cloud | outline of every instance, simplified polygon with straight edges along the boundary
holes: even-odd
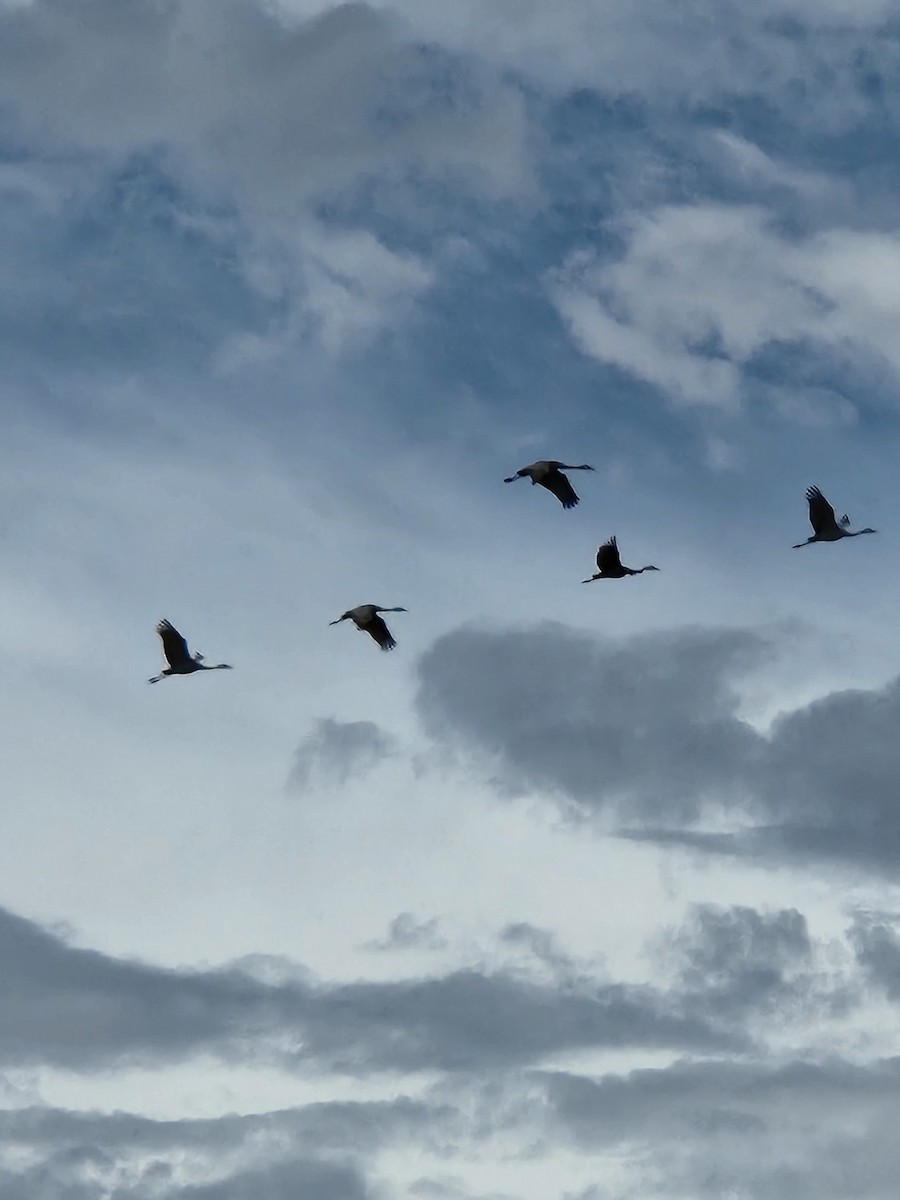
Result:
[[[675,935],[673,946],[683,958],[681,977],[684,987],[698,991],[700,1001],[719,1010],[739,1012],[747,1007],[783,1011],[789,991],[785,976],[796,967],[810,965],[811,945],[804,917],[794,909],[766,915],[744,906],[725,910],[703,905],[694,914],[693,925]]]
[[[766,353],[782,353],[780,378],[805,387],[826,382],[840,367],[877,381],[878,371],[895,379],[900,373],[900,358],[893,332],[900,315],[900,289],[895,285],[900,258],[900,237],[894,232],[833,228],[798,237],[780,231],[771,213],[759,207],[709,203],[668,206],[613,224],[625,245],[618,259],[577,251],[550,278],[550,293],[576,344],[585,354],[616,366],[653,385],[677,403],[734,406],[763,384]],[[817,379],[808,379],[809,364],[803,357],[796,365],[783,355],[787,347],[829,356]]]
[[[424,726],[438,746],[460,748],[475,756],[503,794],[543,793],[571,817],[589,817],[630,836],[692,846],[695,850],[745,854],[765,858],[831,859],[886,870],[900,858],[900,833],[894,801],[900,781],[900,747],[894,735],[900,716],[900,678],[876,689],[836,691],[778,717],[765,735],[740,714],[739,688],[743,677],[772,653],[774,640],[748,631],[690,629],[648,634],[613,642],[554,625],[512,631],[457,630],[439,639],[420,661],[417,707]]]
[[[767,641],[756,633],[724,630],[690,630],[648,635],[614,643],[550,623],[531,629],[491,632],[464,628],[441,637],[419,661],[417,707],[427,732],[440,744],[458,744],[486,755],[501,787],[510,792],[547,791],[566,809],[595,814],[617,810],[645,820],[666,816],[690,822],[730,787],[735,775],[748,772],[759,749],[759,737],[738,715],[739,697],[734,685],[743,672],[763,661],[769,652]]]
[[[288,788],[303,790],[316,780],[344,784],[353,776],[365,773],[394,753],[394,740],[375,723],[368,721],[343,722],[332,718],[321,718],[316,721],[310,733],[305,737],[297,751],[288,782]]]
[[[25,9],[0,9],[0,98],[15,113],[21,133],[50,147],[119,156],[161,149],[169,168],[201,188],[222,190],[245,206],[277,215],[295,213],[299,203],[358,182],[361,176],[419,169],[429,174],[456,173],[503,191],[521,182],[522,113],[516,111],[516,92],[460,64],[447,64],[466,73],[465,86],[454,98],[433,85],[432,61],[390,16],[362,3],[338,4],[290,19],[274,7],[249,0],[176,0],[162,5],[139,0],[77,0],[69,6],[54,0],[37,0]]]
[[[893,13],[889,0],[869,0],[850,11],[840,0],[817,4],[810,0],[765,0],[751,9],[734,1],[666,4],[664,0],[643,0],[633,5],[624,0],[564,0],[549,11],[536,4],[524,7],[511,22],[502,0],[463,0],[449,9],[438,0],[406,0],[400,5],[421,30],[450,47],[476,51],[558,93],[586,88],[667,109],[720,104],[739,110],[739,100],[762,95],[785,122],[832,133],[850,128],[874,107],[864,66],[852,56],[860,51],[871,75],[886,74],[892,58],[885,27]]]
[[[78,1073],[140,1061],[159,1069],[175,1055],[213,1055],[309,1071],[431,1073],[435,1080],[417,1096],[392,1092],[391,1099],[323,1102],[270,1112],[165,1120],[119,1112],[72,1112],[40,1105],[0,1112],[0,1142],[8,1151],[0,1184],[10,1195],[93,1196],[99,1187],[128,1186],[137,1200],[165,1195],[202,1198],[307,1194],[364,1197],[371,1193],[370,1169],[382,1152],[410,1145],[442,1161],[499,1137],[548,1163],[569,1143],[590,1152],[627,1145],[646,1148],[638,1163],[653,1170],[671,1146],[684,1177],[710,1155],[736,1183],[748,1175],[747,1160],[738,1153],[742,1138],[760,1139],[787,1128],[777,1145],[796,1171],[812,1150],[805,1126],[822,1088],[822,1126],[829,1131],[852,1104],[860,1129],[896,1096],[896,1063],[864,1069],[837,1061],[769,1063],[765,1043],[747,1036],[754,1021],[765,1035],[807,1029],[808,1007],[795,1003],[821,985],[804,917],[796,911],[700,907],[650,951],[667,962],[674,980],[669,988],[603,982],[561,950],[550,932],[519,921],[503,929],[502,944],[526,949],[542,965],[542,981],[504,970],[459,969],[443,976],[385,982],[312,983],[298,977],[268,984],[234,967],[222,970],[165,970],[73,948],[58,936],[9,913],[0,914],[2,1062],[60,1065]],[[627,1050],[700,1055],[702,1061],[677,1060],[668,1067],[593,1078],[540,1068],[555,1056],[586,1050]]]
[[[94,1197],[127,1183],[129,1196],[149,1200],[162,1194],[181,1198],[294,1197],[300,1195],[364,1198],[370,1194],[364,1170],[367,1161],[384,1148],[414,1140],[427,1144],[431,1127],[440,1121],[449,1132],[454,1120],[451,1110],[399,1097],[393,1101],[326,1103],[264,1113],[195,1119],[154,1120],[129,1113],[76,1112],[37,1105],[26,1110],[0,1112],[0,1143],[8,1151],[0,1181],[4,1196]]]
[[[811,1029],[815,1015],[826,1017],[843,1016],[858,1005],[859,997],[848,953],[843,972],[837,976],[819,965],[817,950],[809,935],[806,920],[795,908],[766,913],[744,906],[695,905],[687,921],[680,928],[660,938],[661,960],[671,959],[675,967],[678,988],[685,996],[687,1009],[704,1014],[717,1023],[734,1023],[736,1027],[764,1025],[770,1041],[776,1028],[803,1022]]]
[[[232,1173],[214,1182],[179,1184],[173,1176],[177,1174],[168,1164],[154,1163],[142,1170],[136,1166],[130,1173],[128,1195],[135,1200],[154,1200],[163,1194],[172,1200],[294,1200],[298,1196],[309,1196],[321,1200],[364,1200],[373,1195],[363,1175],[354,1167],[324,1162],[296,1160]],[[79,1152],[58,1155],[24,1170],[0,1169],[0,1186],[8,1200],[24,1200],[39,1195],[47,1200],[97,1200],[98,1196],[110,1194],[108,1187],[118,1189],[122,1174],[122,1164],[105,1158],[97,1152],[86,1149]]]
[[[366,948],[381,951],[405,950],[419,948],[433,950],[446,948],[447,942],[438,932],[440,921],[437,917],[419,922],[411,912],[402,912],[391,921],[387,935],[383,940],[367,943]]]
[[[157,1119],[126,1112],[73,1111],[34,1104],[27,1109],[0,1110],[0,1140],[27,1152],[42,1152],[51,1148],[72,1152],[80,1147],[95,1146],[106,1156],[173,1158],[183,1152],[212,1157],[231,1167],[252,1157],[256,1149],[267,1151],[272,1158],[297,1154],[308,1159],[317,1153],[332,1155],[352,1146],[361,1154],[373,1153],[391,1142],[425,1134],[433,1122],[450,1116],[441,1106],[399,1095],[391,1100],[321,1102],[261,1113],[235,1114],[203,1118]]]
[[[869,982],[883,990],[889,999],[894,1002],[900,1000],[900,938],[897,931],[897,917],[873,913],[859,913],[851,931],[851,938],[858,963],[863,969]]]
[[[95,368],[163,357],[197,367],[209,357],[220,374],[267,365],[300,342],[319,344],[327,355],[364,352],[378,336],[403,332],[436,275],[426,256],[439,256],[441,244],[419,195],[424,186],[493,204],[533,189],[525,105],[519,89],[476,61],[424,46],[396,16],[363,3],[326,4],[297,15],[261,0],[72,0],[36,0],[25,7],[0,7],[0,140],[15,146],[16,160],[0,173],[0,205],[16,287],[1,305],[16,353],[31,342],[52,360],[90,361]]]
[[[535,1062],[559,1052],[585,1046],[638,1045],[702,1048],[733,1044],[736,1038],[679,1009],[678,1002],[650,988],[585,980],[578,988],[522,980],[501,972],[462,968],[445,975],[379,983],[308,983],[294,971],[284,982],[270,983],[235,967],[204,971],[162,969],[76,948],[24,918],[0,912],[0,960],[5,964],[0,986],[0,1064],[8,1066],[42,1063],[83,1070],[133,1063],[170,1062],[205,1052],[238,1062],[248,1057],[285,1066],[361,1075],[381,1071],[465,1071]]]
[[[834,1058],[819,1062],[795,1060],[782,1064],[725,1062],[687,1063],[594,1078],[561,1074],[545,1076],[550,1109],[583,1153],[628,1145],[644,1193],[681,1197],[721,1197],[732,1193],[757,1200],[843,1200],[850,1195],[872,1200],[889,1200],[900,1161],[894,1140],[885,1134],[900,1115],[897,1102],[898,1062],[892,1059],[861,1066]]]

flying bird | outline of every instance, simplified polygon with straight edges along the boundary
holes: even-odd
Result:
[[[160,674],[148,680],[151,684],[159,681],[164,677],[174,675],[186,675],[203,670],[232,669],[231,665],[222,663],[212,666],[206,666],[203,662],[203,655],[196,653],[192,656],[189,651],[186,640],[168,620],[164,619],[156,625],[156,630],[162,642],[163,651],[168,665]]]
[[[343,613],[341,617],[328,624],[335,625],[347,619],[352,620],[359,631],[367,632],[378,644],[383,651],[390,651],[397,645],[384,620],[379,614],[383,612],[404,612],[409,611],[402,607],[386,608],[365,603]]]
[[[623,565],[620,558],[616,537],[612,536],[598,548],[596,559],[598,571],[588,579],[581,581],[585,583],[600,579],[622,578],[635,575],[648,571],[659,571],[658,567],[651,565],[645,566],[639,569],[633,569]]]
[[[852,532],[847,528],[850,520],[846,513],[837,522],[833,508],[816,485],[810,487],[805,491],[809,506],[809,520],[814,532],[806,541],[794,545],[793,548],[800,548],[810,543],[827,541],[832,542],[847,537],[851,537],[877,532],[869,527]]]
[[[507,478],[503,481],[508,483],[520,478],[530,477],[533,485],[539,484],[554,494],[567,510],[579,504],[579,498],[563,470],[595,470],[589,464],[571,465],[552,460],[541,460],[518,470],[513,476]]]

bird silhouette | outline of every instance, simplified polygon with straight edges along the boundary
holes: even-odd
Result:
[[[196,653],[192,656],[189,651],[186,640],[168,620],[164,619],[156,625],[156,630],[162,642],[163,651],[168,665],[160,674],[148,680],[151,685],[170,675],[185,675],[204,670],[232,669],[231,665],[222,663],[209,667],[203,663],[203,655]]]
[[[593,467],[587,464],[572,465],[552,460],[541,460],[518,470],[514,476],[508,477],[503,481],[508,483],[520,478],[530,477],[533,485],[539,484],[554,494],[567,510],[579,504],[579,498],[563,470],[585,470],[594,471]]]
[[[837,521],[833,507],[816,486],[810,486],[806,491],[809,508],[809,520],[814,532],[806,541],[794,545],[793,548],[799,548],[815,542],[833,542],[844,538],[874,533],[877,531],[869,527],[854,532],[847,528],[850,520],[846,513]]]
[[[598,571],[589,578],[582,581],[584,583],[599,579],[621,578],[635,575],[648,571],[659,571],[658,567],[650,565],[637,569],[629,568],[621,563],[616,536],[612,536],[598,548],[596,559]]]
[[[359,631],[367,632],[378,644],[383,651],[389,651],[395,647],[396,643],[380,613],[385,612],[404,612],[409,611],[402,607],[387,608],[365,603],[343,613],[338,619],[328,624],[335,625],[347,619],[352,620]]]

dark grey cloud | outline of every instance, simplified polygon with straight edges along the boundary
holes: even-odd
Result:
[[[535,926],[527,922],[514,922],[501,929],[500,941],[509,946],[521,947],[559,976],[571,975],[576,969],[575,960],[562,946],[552,930]]]
[[[319,1103],[286,1110],[200,1119],[155,1120],[127,1113],[76,1112],[38,1106],[0,1113],[0,1194],[5,1196],[91,1197],[127,1195],[135,1200],[158,1200],[158,1196],[236,1199],[244,1197],[339,1197],[356,1200],[370,1194],[365,1170],[382,1149],[413,1143],[426,1148],[453,1135],[458,1125],[456,1110],[444,1103],[429,1103],[401,1096],[389,1101]]]
[[[900,1001],[900,936],[898,930],[900,919],[896,914],[861,913],[857,915],[850,932],[850,937],[857,961],[871,984],[883,991],[891,1001]]]
[[[670,946],[678,961],[681,987],[694,995],[704,1011],[740,1018],[750,1009],[770,1017],[774,1013],[786,1017],[788,1007],[806,995],[811,982],[812,946],[804,917],[794,909],[765,914],[741,905],[726,909],[703,905],[694,909],[691,920],[671,937]]]
[[[426,729],[439,746],[460,748],[479,757],[499,789],[510,794],[544,792],[570,816],[598,818],[628,836],[685,845],[694,849],[767,858],[831,858],[883,869],[900,858],[900,814],[895,799],[900,783],[900,678],[881,689],[839,691],[780,717],[765,736],[741,718],[736,688],[744,675],[775,652],[778,638],[741,630],[683,629],[612,641],[552,624],[508,632],[461,629],[442,637],[419,662],[418,710]],[[716,818],[716,832],[702,828],[707,818]]]
[[[562,1051],[588,1046],[623,1045],[705,1049],[740,1044],[741,1039],[680,1008],[676,999],[651,988],[586,981],[577,988],[525,981],[503,973],[463,968],[441,976],[388,982],[310,983],[299,977],[272,984],[233,967],[207,971],[161,969],[73,947],[28,920],[0,910],[0,1065],[45,1063],[85,1070],[126,1061],[167,1061],[202,1052],[275,1061],[294,1067],[347,1072],[443,1070],[456,1071],[532,1063]]]
[[[187,1149],[222,1160],[227,1155],[240,1156],[258,1146],[291,1146],[291,1152],[307,1156],[317,1153],[337,1153],[351,1146],[360,1153],[373,1153],[387,1143],[412,1137],[424,1137],[430,1127],[438,1121],[446,1123],[453,1113],[446,1105],[431,1104],[401,1095],[389,1101],[348,1101],[315,1103],[300,1107],[255,1114],[222,1116],[213,1118],[160,1120],[121,1112],[108,1113],[75,1111],[32,1105],[26,1108],[0,1110],[0,1142],[26,1151],[55,1149],[74,1154],[88,1147],[109,1155],[138,1154],[163,1160]]]
[[[188,1186],[170,1193],[174,1200],[293,1200],[308,1196],[317,1200],[364,1200],[372,1195],[363,1175],[351,1166],[321,1162],[294,1161],[270,1166],[265,1166],[235,1174],[221,1181]]]
[[[759,738],[739,717],[734,680],[768,654],[768,643],[758,634],[742,631],[678,630],[614,643],[550,623],[531,629],[507,631],[458,630],[440,638],[419,662],[418,710],[427,730],[437,742],[463,745],[488,755],[500,783],[511,792],[542,790],[556,795],[566,806],[586,813],[621,808],[648,818],[663,815],[691,820],[733,783],[735,768],[749,770],[759,750]]]
[[[502,946],[522,949],[542,966],[540,982],[505,970],[461,969],[439,976],[386,982],[318,983],[295,973],[273,983],[231,967],[216,971],[164,970],[75,948],[25,919],[0,912],[0,1063],[55,1063],[75,1071],[139,1060],[157,1065],[198,1052],[319,1071],[437,1072],[438,1082],[414,1098],[316,1104],[271,1113],[163,1121],[122,1113],[70,1112],[34,1106],[0,1112],[0,1146],[9,1152],[0,1179],[2,1195],[87,1200],[125,1183],[135,1200],[165,1196],[214,1200],[305,1195],[363,1200],[375,1191],[367,1173],[381,1149],[409,1144],[439,1155],[456,1146],[514,1135],[533,1154],[537,1129],[541,1154],[552,1154],[561,1137],[588,1151],[640,1147],[642,1165],[669,1160],[684,1195],[714,1196],[713,1177],[763,1200],[779,1200],[789,1192],[758,1190],[740,1148],[753,1146],[753,1168],[765,1158],[761,1146],[774,1138],[773,1162],[792,1185],[809,1156],[818,1153],[852,1109],[856,1142],[868,1147],[873,1123],[900,1110],[900,1067],[892,1061],[865,1068],[837,1061],[768,1063],[763,1039],[746,1033],[802,1030],[810,1001],[823,991],[815,964],[816,946],[800,912],[700,906],[652,947],[668,988],[602,982],[563,950],[551,931],[518,921],[501,930]],[[536,1069],[561,1052],[626,1048],[671,1050],[688,1056],[669,1067],[594,1078]],[[899,946],[861,937],[887,924],[881,917],[854,925],[856,956],[863,969],[890,978],[900,959]],[[849,1177],[860,1184],[859,1196],[875,1198],[869,1167]],[[697,1178],[702,1161],[716,1165],[713,1176]]]
[[[390,923],[387,935],[384,939],[365,944],[367,949],[386,951],[406,950],[415,948],[436,950],[446,948],[448,942],[439,934],[440,920],[436,917],[423,920],[418,920],[412,912],[401,912]]]
[[[124,1196],[138,1200],[155,1200],[162,1195],[177,1200],[295,1200],[300,1195],[322,1200],[363,1200],[372,1194],[362,1169],[356,1162],[298,1156],[295,1151],[285,1158],[283,1148],[271,1141],[254,1147],[244,1157],[251,1165],[235,1167],[233,1153],[218,1157],[199,1151],[190,1138],[190,1123],[184,1122],[183,1139],[174,1142],[163,1155],[147,1160],[135,1145],[110,1150],[98,1144],[60,1144],[45,1148],[43,1156],[17,1168],[12,1165],[21,1155],[22,1142],[2,1141],[7,1151],[17,1148],[0,1170],[0,1193],[10,1200],[39,1196],[48,1200],[96,1200],[109,1195]],[[200,1173],[207,1180],[201,1184],[188,1181]],[[223,1118],[222,1125],[234,1124],[229,1118]],[[128,1191],[120,1190],[124,1180]],[[347,1144],[345,1152],[356,1149]],[[131,1119],[139,1127],[141,1119]]]
[[[507,1068],[579,1048],[645,1046],[708,1049],[720,1044],[740,1048],[747,1039],[719,1030],[708,1021],[681,1011],[677,1000],[649,988],[606,983],[573,990],[521,980],[504,974],[462,969],[440,978],[381,984],[360,983],[331,988],[322,998],[324,1019],[308,1027],[302,1054],[351,1072],[362,1067],[412,1071],[430,1068],[469,1072],[489,1068]]]
[[[298,748],[288,782],[289,789],[303,790],[315,781],[345,783],[352,776],[369,770],[394,752],[394,740],[375,723],[368,721],[343,722],[333,718],[322,718],[317,720]]]
[[[592,1078],[560,1074],[544,1076],[550,1109],[561,1127],[583,1152],[626,1148],[640,1166],[644,1185],[651,1194],[718,1198],[732,1194],[752,1200],[848,1200],[849,1196],[885,1200],[895,1194],[900,1155],[895,1138],[886,1135],[900,1116],[900,1064],[896,1058],[859,1066],[834,1057],[823,1061],[674,1063],[670,1067]]]
[[[43,1062],[74,1068],[97,1065],[122,1057],[138,1059],[162,1053],[173,1059],[219,1043],[232,1043],[251,1031],[253,1024],[270,1024],[271,1015],[264,990],[247,976],[231,971],[196,973],[155,968],[74,947],[31,921],[0,909],[0,1062],[7,1064]]]

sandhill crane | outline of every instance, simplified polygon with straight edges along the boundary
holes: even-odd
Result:
[[[396,643],[380,613],[385,612],[404,612],[409,611],[402,607],[387,608],[365,603],[343,613],[341,617],[328,624],[335,625],[347,619],[352,620],[359,631],[368,632],[384,652],[394,649]]]
[[[567,510],[579,504],[579,498],[569,480],[561,471],[566,470],[595,470],[592,466],[585,464],[575,466],[552,460],[541,460],[518,470],[514,476],[506,478],[504,482],[508,483],[520,478],[530,477],[533,485],[539,484],[553,493]]]
[[[847,537],[851,537],[877,532],[869,527],[854,532],[847,529],[850,520],[846,513],[837,522],[833,508],[816,485],[806,489],[806,496],[809,506],[809,520],[814,532],[806,541],[794,545],[793,548],[800,548],[808,544],[825,541],[832,542]]]
[[[649,565],[638,569],[634,569],[624,566],[621,562],[616,537],[612,536],[598,548],[596,559],[598,571],[588,579],[581,581],[585,583],[598,579],[621,578],[635,575],[648,571],[658,571],[657,566]]]
[[[232,669],[231,665],[222,663],[212,666],[203,665],[203,655],[196,653],[191,657],[185,638],[164,618],[156,625],[156,630],[162,642],[163,650],[168,666],[158,675],[148,680],[151,684],[160,681],[163,677],[180,674],[184,675],[203,670]]]

